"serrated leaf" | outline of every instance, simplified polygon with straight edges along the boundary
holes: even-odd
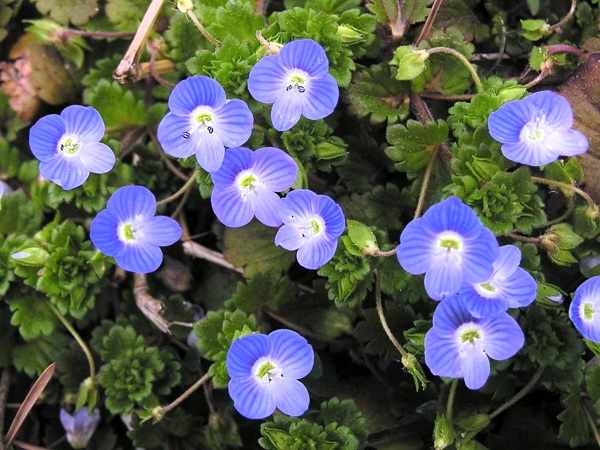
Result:
[[[89,21],[90,18],[97,14],[99,10],[97,0],[34,0],[37,8],[43,15],[48,15],[53,19],[63,24],[72,23],[75,25],[82,25]]]
[[[146,108],[142,100],[137,98],[132,91],[126,88],[114,81],[100,80],[97,84],[88,88],[84,92],[84,101],[91,106],[95,107],[101,115],[107,128],[114,130],[124,128],[131,126],[141,126],[146,124]]]
[[[57,323],[57,319],[44,299],[34,296],[29,296],[25,297],[12,298],[9,304],[12,313],[11,324],[19,327],[19,331],[21,335],[25,340],[29,340],[43,336],[50,336],[54,331]]]

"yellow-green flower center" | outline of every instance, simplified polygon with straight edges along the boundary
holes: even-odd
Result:
[[[257,178],[252,174],[247,174],[240,179],[239,184],[241,188],[250,190],[255,188],[255,185],[257,181]]]
[[[133,241],[135,238],[135,231],[132,224],[127,223],[122,226],[122,237],[127,241]]]
[[[271,361],[267,361],[262,364],[261,364],[256,372],[256,376],[261,379],[262,379],[269,374],[272,370],[276,368],[276,367]]]
[[[318,220],[313,218],[313,219],[310,220],[310,227],[313,234],[316,235],[320,233],[322,229],[322,225],[321,224]]]
[[[593,305],[590,303],[585,303],[583,306],[583,316],[585,320],[590,321],[593,319],[594,311]]]
[[[482,289],[491,293],[495,292],[496,290],[496,289],[491,283],[487,282],[486,283],[482,283],[479,285],[481,289]]]
[[[199,112],[201,113],[197,113],[194,117],[195,121],[200,124],[205,125],[208,123],[213,121],[213,118],[211,114],[206,112]]]
[[[65,138],[60,144],[60,151],[67,154],[68,155],[75,155],[79,150],[79,145],[74,139],[70,138]]]
[[[476,330],[472,329],[464,332],[460,335],[460,338],[463,343],[473,343],[480,338],[480,333]]]
[[[450,250],[454,249],[455,250],[459,250],[460,248],[460,243],[461,242],[456,239],[452,238],[448,238],[444,239],[439,240],[439,246],[446,249]]]

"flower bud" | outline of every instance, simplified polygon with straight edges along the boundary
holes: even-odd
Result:
[[[343,24],[338,26],[337,33],[341,39],[342,43],[349,44],[354,44],[360,42],[364,39],[364,34],[358,29],[350,25]]]
[[[442,450],[448,447],[454,443],[455,437],[455,432],[452,424],[445,415],[440,415],[436,417],[434,428],[434,446],[435,450]]]
[[[34,267],[38,267],[43,266],[46,262],[49,256],[48,252],[42,248],[36,247],[31,247],[14,253],[10,255],[11,259],[17,264],[23,266]]]
[[[71,446],[76,449],[86,448],[92,437],[100,421],[100,413],[96,408],[91,414],[86,407],[82,408],[73,415],[71,415],[63,409],[60,410],[60,420],[62,425],[65,430],[67,440]]]

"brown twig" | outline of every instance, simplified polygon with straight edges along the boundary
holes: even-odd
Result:
[[[572,19],[574,15],[576,10],[577,2],[576,0],[571,0],[571,3],[570,8],[566,15],[558,22],[550,27],[550,30],[554,32],[560,33],[562,32],[562,28]]]
[[[228,261],[227,261],[222,253],[210,249],[202,245],[190,240],[185,240],[182,245],[184,253],[190,256],[208,261],[227,269],[243,275],[243,269],[236,267]]]
[[[549,55],[560,54],[572,54],[578,57],[582,56],[587,52],[575,46],[567,44],[554,44],[543,47]]]
[[[254,14],[258,16],[262,16],[265,15],[268,3],[268,1],[266,0],[255,0],[254,5]]]
[[[121,83],[125,83],[131,79],[135,80],[139,80],[139,72],[138,63],[145,44],[152,29],[159,15],[165,0],[152,0],[146,11],[130,45],[122,59],[119,63],[113,74],[114,79]]]
[[[388,23],[390,30],[393,42],[397,42],[401,40],[405,33],[406,29],[407,21],[403,14],[404,0],[396,0],[396,13],[394,18],[391,10],[389,12],[387,6],[390,4],[387,2],[383,2],[384,8],[386,10],[386,14],[389,19]]]
[[[135,302],[141,313],[147,318],[162,332],[170,335],[169,322],[163,317],[164,304],[160,301],[149,294],[147,280],[145,275],[136,273],[134,276],[134,286],[133,290]]]
[[[428,38],[430,34],[435,20],[443,3],[444,0],[434,0],[431,10],[417,38],[414,43],[415,46],[417,46],[424,40]]]
[[[439,93],[431,92],[423,92],[419,94],[422,98],[425,98],[434,100],[451,101],[470,101],[474,96],[474,94],[449,95],[444,95]]]
[[[4,441],[4,429],[5,413],[7,404],[6,403],[11,380],[11,368],[5,368],[2,373],[0,381],[0,450],[5,450]]]
[[[532,243],[538,245],[541,243],[541,239],[538,237],[523,236],[515,232],[511,232],[505,235],[510,238],[521,242],[529,243]]]
[[[76,36],[85,37],[98,40],[107,39],[126,39],[131,37],[135,33],[127,32],[121,32],[99,31],[90,31],[74,29],[64,28],[57,33],[57,38],[63,41],[67,40],[71,37]]]
[[[156,148],[159,154],[159,156],[163,161],[169,170],[178,178],[184,181],[188,181],[190,177],[182,172],[175,166],[164,152],[153,130],[148,126],[147,132]]]

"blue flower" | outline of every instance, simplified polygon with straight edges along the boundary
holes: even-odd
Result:
[[[284,45],[278,54],[266,56],[259,61],[250,72],[248,83],[248,88],[253,98],[262,103],[273,104],[271,118],[274,128],[280,131],[285,131],[293,127],[298,121],[303,116],[311,120],[321,119],[331,114],[334,110],[339,98],[339,88],[334,78],[329,73],[329,63],[325,52],[319,44],[309,39],[299,39]]]
[[[171,93],[168,102],[170,111],[161,121],[158,128],[158,139],[167,154],[180,158],[185,158],[195,154],[200,166],[210,172],[218,170],[221,166],[225,155],[225,148],[241,146],[249,139],[253,128],[253,116],[245,102],[238,99],[226,100],[225,91],[217,81],[204,76],[193,76],[178,83]]]
[[[551,91],[542,91],[531,95],[522,100],[515,100],[507,103],[489,116],[488,123],[489,132],[494,139],[502,144],[502,152],[506,158],[515,162],[533,166],[540,166],[553,162],[561,156],[574,156],[586,152],[589,145],[587,138],[579,131],[572,129],[573,121],[573,114],[569,103],[565,98]]]
[[[117,190],[110,198],[107,203],[107,208],[100,212],[92,221],[90,232],[91,241],[100,252],[115,259],[118,266],[125,270],[140,273],[147,273],[154,272],[162,264],[163,256],[160,247],[170,245],[180,239],[181,229],[177,222],[167,216],[155,216],[156,208],[156,201],[154,196],[147,188],[140,186],[126,186]]]
[[[524,335],[516,321],[505,312],[486,318],[477,318],[471,315],[464,300],[459,296],[454,296],[440,303],[433,314],[433,326],[427,333],[425,337],[425,362],[434,375],[451,378],[463,378],[468,389],[478,389],[484,386],[490,374],[490,363],[488,358],[501,361],[511,358],[521,349],[524,343]]]
[[[343,212],[339,205],[326,195],[318,195],[308,190],[293,190],[281,201],[280,214],[283,224],[275,236],[275,244],[291,251],[297,251],[297,260],[300,265],[308,269],[318,269],[329,261],[335,254],[338,239],[345,229],[345,220]]]
[[[583,283],[576,289],[573,300],[570,305],[569,312],[570,318],[577,329],[585,338],[596,343],[600,343],[600,276],[595,276],[590,278]]]
[[[294,160],[287,154],[279,149],[271,147],[260,148],[254,152],[246,148],[240,147],[229,150],[226,154],[223,164],[219,170],[211,174],[214,185],[211,197],[212,208],[219,220],[228,227],[240,227],[249,223],[254,216],[262,223],[268,226],[276,227],[281,224],[281,218],[279,214],[281,199],[276,193],[289,189],[296,180],[298,169]]]
[[[528,306],[535,300],[537,292],[537,283],[527,271],[519,267],[521,256],[521,251],[513,245],[506,245],[499,248],[498,256],[493,264],[493,272],[490,278],[483,282],[464,285],[457,295],[461,296],[464,300],[468,310],[474,317],[486,317],[504,312],[509,308],[515,308]]]
[[[100,174],[109,172],[115,164],[115,156],[111,149],[100,141],[104,135],[105,127],[101,116],[94,108],[77,105],[73,105],[65,108],[60,115],[52,114],[42,117],[31,127],[29,135],[29,144],[33,154],[40,162],[40,172],[41,176],[57,184],[65,190],[70,190],[82,185],[87,179],[90,172]]]
[[[11,187],[6,183],[2,181],[0,181],[0,199],[5,195],[9,194],[13,192]]]
[[[411,221],[402,232],[397,250],[397,258],[404,270],[415,275],[425,273],[425,288],[431,298],[439,300],[456,293],[464,283],[480,283],[489,279],[493,271],[493,263],[498,253],[498,244],[492,233],[483,226],[473,210],[456,197],[449,198],[429,208],[423,217]]]
[[[236,339],[228,351],[226,363],[230,381],[228,386],[229,394],[233,400],[235,409],[243,416],[250,419],[260,419],[270,416],[277,409],[290,416],[300,416],[308,409],[310,400],[307,388],[298,380],[310,374],[314,364],[314,354],[312,346],[299,334],[291,330],[281,329],[272,332],[268,335],[260,334],[252,334]]]
[[[63,409],[60,410],[60,421],[66,433],[67,440],[72,447],[76,449],[86,448],[92,437],[100,421],[100,413],[96,408],[91,414],[86,407],[83,407],[72,416]]]

